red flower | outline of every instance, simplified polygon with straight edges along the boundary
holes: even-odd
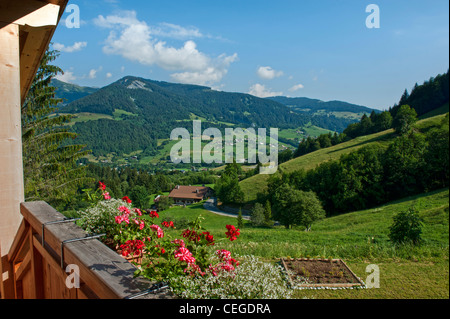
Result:
[[[123,214],[125,215],[117,216],[115,217],[115,221],[117,224],[121,224],[122,222],[126,222],[128,225],[130,222],[128,216],[129,215]]]
[[[131,203],[132,203],[131,199],[127,196],[125,196],[121,199],[124,201],[130,204]]]
[[[160,249],[160,253],[156,253],[159,257],[161,254],[165,254],[166,252],[166,250],[162,247],[159,245],[155,245],[157,246],[153,246],[158,249],[158,248]]]
[[[205,238],[208,243],[208,245],[214,245],[214,239],[213,235],[210,234],[210,232],[205,232],[201,233],[203,234]]]
[[[157,211],[150,211],[149,214],[150,217],[153,218],[159,218],[159,213],[158,215]]]
[[[221,250],[217,250],[216,253],[217,256],[224,261],[227,262],[231,261],[231,252],[223,249]]]
[[[99,182],[99,189],[100,189],[104,191],[106,189],[106,185],[100,181]]]
[[[119,247],[122,249],[122,255],[126,257],[126,256],[130,255],[134,256],[138,256],[142,253],[142,249],[146,246],[145,245],[141,240],[129,240],[124,244]]]
[[[201,235],[199,234],[194,230],[186,229],[182,234],[183,237],[188,239],[189,241],[198,242],[201,240]]]
[[[125,206],[122,206],[118,207],[118,210],[124,214],[129,215],[131,214],[130,210]]]
[[[138,225],[140,230],[143,230],[141,229],[145,228],[145,222],[141,220],[135,219],[134,220],[135,224]]]
[[[180,247],[177,251],[174,252],[174,256],[180,261],[185,261],[189,264],[194,264],[196,261],[192,254],[188,249],[184,247]]]
[[[162,229],[157,225],[153,225],[149,227],[151,228],[151,229],[157,233],[157,237],[159,238],[163,238],[164,237],[164,233]]]
[[[163,223],[162,221],[162,225],[167,228],[175,228],[174,225],[173,221],[167,222],[168,221],[164,221]]]
[[[176,239],[170,242],[176,244],[180,247],[185,247],[185,244],[183,240],[181,239]]]
[[[235,228],[235,226],[231,225],[226,225],[228,232],[225,233],[228,239],[229,237],[230,241],[235,241],[240,234],[240,230]]]
[[[230,262],[231,264],[236,267],[237,266],[239,266],[239,263],[236,259],[232,258],[231,257]]]

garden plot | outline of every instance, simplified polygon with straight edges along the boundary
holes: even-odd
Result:
[[[358,278],[342,260],[338,259],[281,259],[282,264],[286,271],[292,287],[297,289],[316,288],[361,288],[365,287],[364,283]]]

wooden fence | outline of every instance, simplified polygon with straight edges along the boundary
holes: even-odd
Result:
[[[1,258],[0,269],[0,293],[2,299],[87,299],[170,298],[168,291],[161,286],[141,278],[133,278],[136,267],[99,241],[96,236],[90,236],[72,221],[68,219],[45,202],[31,202],[21,204],[22,223],[8,254]]]

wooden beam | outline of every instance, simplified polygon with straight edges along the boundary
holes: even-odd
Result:
[[[34,237],[31,230],[30,233],[30,244],[31,266],[31,270],[34,279],[33,283],[34,289],[33,291],[35,299],[44,299],[44,294],[43,271],[43,257],[39,252],[34,245]]]
[[[24,102],[28,90],[27,88],[31,86],[35,76],[35,72],[38,70],[42,57],[48,46],[48,42],[42,39],[50,39],[52,34],[53,29],[48,27],[34,28],[31,30],[25,31],[24,27],[20,28],[21,39],[26,38],[26,41],[22,42],[21,43],[20,65],[21,63],[20,75],[21,99]]]
[[[25,273],[29,271],[31,268],[31,256],[30,251],[25,257],[23,261],[21,262],[19,267],[18,268],[15,273],[15,280],[17,281],[22,279]]]
[[[20,52],[21,76],[21,105],[24,102],[40,62],[48,46],[68,2],[68,0],[0,0],[0,28],[10,24],[20,26],[20,38],[21,48]]]
[[[2,208],[0,212],[0,238],[3,253],[8,252],[22,219],[20,212],[20,203],[24,201],[23,181],[21,115],[20,61],[19,50],[19,26],[12,24],[7,25],[0,23],[0,46],[1,50],[0,59],[0,174],[1,185],[0,192],[0,201],[2,204]]]
[[[28,233],[29,229],[29,224],[24,220],[22,220],[13,242],[10,248],[10,250],[8,254],[8,260],[13,261],[18,253],[19,253],[19,249]]]
[[[0,21],[9,24],[15,24],[23,26],[27,25],[31,27],[54,26],[57,26],[60,10],[60,6],[58,5],[36,0],[8,1],[2,0],[0,3]]]

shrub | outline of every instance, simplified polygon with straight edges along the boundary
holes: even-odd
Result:
[[[252,211],[251,215],[251,219],[252,225],[257,226],[261,226],[265,224],[265,210],[263,205],[259,203],[256,203]]]
[[[164,211],[170,208],[173,204],[173,200],[167,196],[161,196],[158,202],[155,203],[155,207],[156,206],[158,211]]]
[[[290,298],[293,291],[289,289],[281,267],[263,261],[253,256],[245,256],[239,258],[241,264],[234,271],[228,272],[220,272],[216,276],[210,275],[193,277],[187,276],[175,278],[171,282],[172,292],[181,298],[192,299],[286,299]]]
[[[411,128],[414,123],[417,122],[417,114],[414,108],[412,108],[408,105],[402,105],[398,111],[394,119],[393,120],[392,125],[394,129],[397,133],[402,135],[407,133]]]
[[[162,218],[162,222],[168,222],[173,221],[175,228],[180,229],[182,229],[187,228],[192,221],[186,217],[174,217],[170,215],[166,215]]]
[[[418,212],[412,208],[407,211],[401,212],[394,216],[392,226],[388,229],[390,229],[389,237],[391,241],[397,244],[410,243],[415,244],[420,244],[422,240],[421,237],[423,224],[423,220],[418,216]]]

